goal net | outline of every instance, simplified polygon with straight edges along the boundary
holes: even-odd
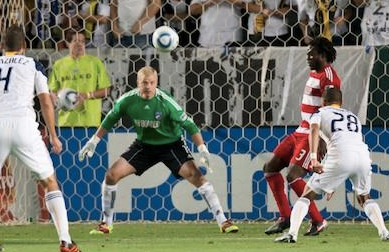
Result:
[[[287,134],[294,131],[300,120],[299,106],[309,71],[306,61],[306,47],[276,47],[239,46],[218,48],[181,47],[170,53],[160,53],[151,48],[145,49],[99,47],[88,49],[88,53],[98,56],[104,63],[111,78],[112,90],[110,96],[103,101],[103,114],[107,113],[116,99],[136,86],[136,71],[147,64],[158,70],[160,87],[170,92],[201,129],[211,154],[212,173],[202,170],[213,184],[228,217],[238,220],[269,220],[278,216],[278,210],[263,175],[262,166],[271,156],[274,148]],[[389,169],[387,121],[389,108],[386,102],[389,90],[388,79],[388,65],[389,51],[387,47],[372,48],[367,52],[363,46],[337,46],[337,58],[334,67],[342,79],[342,88],[345,95],[344,106],[359,115],[364,121],[363,133],[372,153],[373,169],[372,197],[379,203],[386,219],[389,218]],[[58,129],[65,150],[59,155],[52,155],[58,179],[63,191],[70,221],[93,221],[101,219],[101,185],[106,170],[136,137],[130,121],[125,117],[99,144],[94,157],[82,162],[77,159],[79,150],[94,133],[97,128],[62,128]],[[115,219],[122,221],[143,220],[160,221],[183,220],[212,220],[212,214],[194,187],[185,181],[176,179],[163,164],[158,164],[140,177],[130,176],[120,181],[115,208]],[[43,191],[37,184],[35,179],[18,160],[11,156],[8,163],[1,169],[0,188],[0,218],[2,222],[48,221],[49,217],[43,203]],[[46,31],[55,35],[50,37],[39,29],[30,34],[27,54],[41,61],[49,73],[54,62],[67,54],[67,50],[59,48],[61,29],[47,17]],[[348,180],[345,185],[341,185],[330,202],[320,199],[316,202],[324,217],[333,220],[366,219]],[[45,13],[46,17],[60,15],[62,8],[61,1],[41,1],[44,5],[21,6],[25,13],[16,15],[29,28]],[[196,159],[197,150],[187,135],[188,144]],[[287,191],[291,204],[297,199],[293,191]]]

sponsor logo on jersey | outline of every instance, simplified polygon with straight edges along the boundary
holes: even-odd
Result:
[[[154,128],[154,129],[159,127],[160,125],[160,121],[143,120],[134,120],[134,122],[137,127],[146,128]]]
[[[93,76],[89,73],[85,74],[79,73],[80,74],[75,74],[72,76],[66,75],[68,76],[61,77],[61,82],[73,80],[74,81],[82,79],[91,79],[92,77]]]
[[[155,119],[159,121],[161,120],[162,116],[162,112],[155,112]]]

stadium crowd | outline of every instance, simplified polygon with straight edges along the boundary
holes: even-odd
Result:
[[[250,46],[306,46],[312,38],[321,35],[332,40],[335,45],[360,45],[366,32],[381,32],[388,33],[386,16],[389,7],[387,1],[379,0],[147,0],[128,1],[116,0],[12,0],[2,4],[0,26],[2,30],[11,22],[25,23],[30,48],[55,48],[59,50],[66,48],[65,33],[70,29],[78,30],[82,29],[86,31],[87,47],[147,47],[150,43],[151,35],[157,26],[166,24],[176,29],[180,37],[180,46],[185,47],[215,47],[227,45]],[[377,8],[381,11],[373,11]]]

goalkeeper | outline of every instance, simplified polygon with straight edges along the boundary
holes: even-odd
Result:
[[[225,217],[222,207],[211,183],[207,181],[195,165],[193,158],[182,137],[184,128],[190,134],[200,153],[202,162],[208,166],[210,155],[198,128],[173,98],[157,88],[158,79],[156,70],[147,66],[139,70],[137,74],[137,88],[125,94],[117,100],[113,108],[108,114],[94,135],[79,152],[79,159],[82,161],[86,155],[92,156],[98,143],[103,135],[114,126],[114,124],[124,116],[128,116],[132,119],[138,137],[127,150],[113,164],[106,173],[102,186],[103,219],[96,229],[89,233],[94,234],[111,233],[113,228],[113,209],[118,182],[123,178],[129,175],[135,174],[139,176],[151,167],[159,162],[163,162],[176,177],[183,177],[197,188],[215,217],[221,231],[228,233],[238,231],[238,227]]]

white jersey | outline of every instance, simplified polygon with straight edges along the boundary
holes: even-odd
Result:
[[[125,36],[132,36],[131,30],[132,26],[137,22],[142,15],[147,9],[149,5],[149,1],[145,0],[117,0],[118,6],[117,5],[118,18],[118,23],[119,27],[123,32]],[[156,27],[155,25],[156,19],[154,15],[143,25],[140,34],[152,34]]]
[[[328,154],[334,154],[340,152],[351,150],[368,150],[367,145],[363,142],[362,129],[361,123],[358,117],[350,111],[340,108],[336,108],[329,106],[319,108],[319,112],[312,115],[310,120],[310,124],[319,124],[321,132],[329,141],[327,149]]]
[[[365,7],[363,17],[361,24],[362,36],[362,44],[365,45],[375,46],[384,45],[389,45],[389,2],[382,0],[371,0]]]
[[[201,15],[201,23],[199,29],[200,33],[199,42],[201,46],[206,47],[220,47],[224,45],[228,42],[234,42],[242,40],[241,22],[240,17],[240,9],[232,5],[228,2],[220,1],[220,2],[206,9]],[[192,0],[191,4],[203,4],[208,0]],[[250,0],[244,0],[244,2],[248,2]]]
[[[42,137],[38,128],[38,124],[35,120],[35,113],[33,107],[33,102],[34,94],[49,93],[47,83],[47,79],[43,73],[43,67],[31,58],[21,55],[15,55],[11,56],[4,56],[0,57],[0,168],[9,155],[13,155],[19,159],[33,172],[41,179],[45,179],[54,173],[53,165],[48,151],[42,139]]]
[[[358,195],[367,195],[371,189],[371,160],[367,145],[363,141],[363,137],[361,131],[362,127],[359,119],[356,115],[349,111],[344,109],[328,106],[319,109],[319,112],[312,115],[310,122],[312,124],[319,124],[322,132],[329,140],[327,148],[327,154],[323,162],[323,174],[314,173],[307,184],[311,189],[317,193],[331,193],[348,178],[350,178],[353,188]]]
[[[33,99],[36,93],[38,95],[42,93],[49,93],[47,82],[47,78],[43,73],[43,69],[41,65],[36,63],[33,58],[22,55],[14,55],[10,56],[0,56],[0,118],[21,117],[33,117],[35,120],[35,113],[33,107]]]

